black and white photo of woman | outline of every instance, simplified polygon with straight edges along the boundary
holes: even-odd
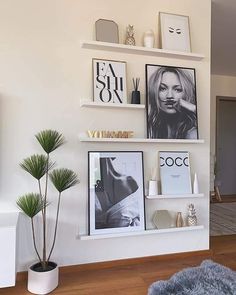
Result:
[[[147,108],[147,130],[148,138],[173,139],[197,139],[198,137],[197,115],[196,102],[195,75],[195,70],[193,69],[175,67],[151,65],[146,65],[146,76]]]

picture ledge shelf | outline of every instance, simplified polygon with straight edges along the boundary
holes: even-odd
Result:
[[[174,228],[158,229],[151,229],[143,231],[138,231],[121,233],[107,234],[87,235],[80,235],[79,238],[81,240],[93,240],[110,238],[136,236],[148,235],[159,234],[170,233],[174,232],[178,232],[193,231],[205,229],[203,225],[199,225],[197,226],[191,226]]]
[[[205,57],[204,55],[190,52],[173,51],[156,48],[150,48],[139,46],[134,46],[122,44],[105,42],[95,41],[81,41],[81,46],[82,48],[99,50],[104,50],[120,52],[143,55],[155,56],[166,57],[178,58],[194,60],[201,60]]]
[[[189,144],[193,144],[204,143],[204,140],[200,139],[193,140],[189,139],[156,139],[136,138],[95,138],[83,137],[79,137],[79,140],[82,142],[108,142],[127,143],[174,143]]]
[[[175,199],[188,198],[200,198],[204,197],[204,194],[183,194],[169,195],[165,195],[159,194],[161,195],[150,195],[152,196],[148,195],[145,197],[148,199],[173,199],[171,198]]]
[[[118,108],[135,109],[145,109],[145,105],[141,104],[127,104],[123,103],[119,104],[111,103],[103,103],[95,102],[87,100],[81,100],[80,102],[80,106],[82,107],[99,108]]]

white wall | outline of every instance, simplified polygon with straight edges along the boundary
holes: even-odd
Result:
[[[34,0],[2,0],[0,4],[0,144],[0,201],[14,203],[17,196],[37,188],[30,177],[19,168],[19,161],[31,154],[40,151],[33,137],[35,133],[45,128],[54,128],[63,133],[67,140],[67,145],[55,152],[55,159],[58,159],[58,164],[78,171],[81,182],[80,185],[65,193],[63,199],[57,243],[53,258],[61,265],[78,264],[91,262],[205,249],[209,246],[208,229],[209,207],[208,209],[210,128],[209,121],[210,101],[210,0],[148,0],[112,0],[79,0],[75,1],[59,0],[44,1]],[[93,241],[81,241],[76,237],[80,233],[84,235],[87,231],[87,150],[144,150],[145,180],[149,179],[152,166],[157,157],[157,150],[188,150],[191,154],[192,172],[198,171],[201,191],[205,193],[204,199],[194,201],[200,222],[205,225],[204,231],[109,239]],[[141,76],[142,101],[144,104],[145,63],[191,67],[196,69],[197,79],[198,117],[200,138],[206,140],[204,144],[165,145],[115,144],[88,144],[79,142],[78,135],[88,129],[127,130],[134,130],[137,137],[143,137],[145,133],[145,115],[143,111],[113,111],[80,108],[80,99],[92,99],[92,74],[91,63],[92,57],[127,61],[128,71],[128,87],[131,92],[131,77]],[[190,19],[192,51],[206,55],[202,62],[99,51],[80,48],[80,40],[95,40],[94,22],[100,18],[111,19],[119,23],[120,43],[124,41],[125,29],[128,24],[134,24],[137,45],[141,45],[141,35],[148,29],[154,29],[156,37],[158,30],[158,11],[189,15]],[[24,269],[35,257],[32,245],[28,220],[22,217],[20,232],[20,247],[19,270]],[[147,206],[148,211],[160,208],[179,210],[186,212],[188,200],[164,200],[159,203],[154,201]],[[51,205],[50,218],[52,223],[55,211]],[[56,200],[53,192],[51,196]]]

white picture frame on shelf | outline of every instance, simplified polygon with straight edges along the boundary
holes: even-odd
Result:
[[[107,60],[94,58],[92,62],[93,62],[93,92],[94,102],[107,103],[114,103],[118,104],[127,103],[127,93],[126,70],[126,62],[122,61]]]
[[[161,45],[162,49],[168,50],[188,52],[191,52],[190,30],[189,21],[189,16],[180,15],[162,12],[159,12],[159,17],[161,41]]]
[[[106,152],[99,151],[95,152],[93,151],[88,153],[89,179],[88,187],[89,197],[89,235],[110,234],[133,232],[145,230],[144,193],[143,166],[143,151],[118,151]]]
[[[161,193],[164,195],[175,195],[188,194],[192,194],[192,189],[191,178],[189,158],[189,152],[185,151],[160,151],[159,154],[160,179],[161,181]]]

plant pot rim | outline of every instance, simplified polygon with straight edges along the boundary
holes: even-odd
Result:
[[[57,268],[58,267],[57,263],[53,262],[54,261],[49,261],[48,264],[50,267],[50,269],[42,270],[44,271],[40,270],[36,270],[38,269],[36,268],[41,266],[41,263],[39,262],[37,262],[31,265],[29,268],[31,271],[42,273],[49,272]]]

